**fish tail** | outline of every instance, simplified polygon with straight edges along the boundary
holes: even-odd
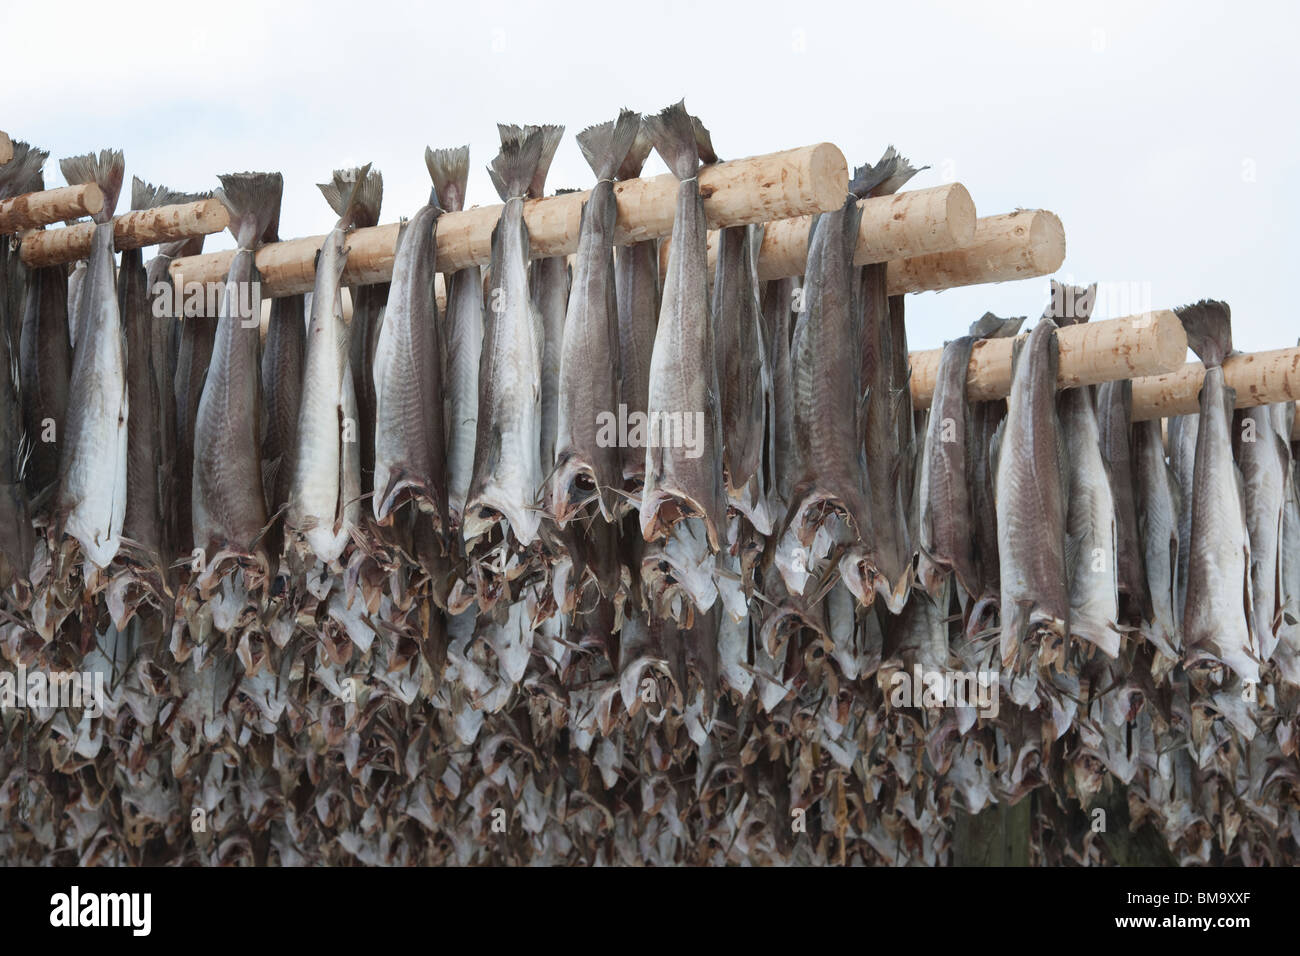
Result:
[[[0,166],[0,197],[18,195],[29,192],[41,191],[44,187],[42,169],[44,162],[48,157],[48,151],[33,147],[25,141],[13,141],[13,156],[9,162]]]
[[[632,144],[618,171],[617,178],[621,180],[640,178],[645,161],[653,147],[653,142],[644,117],[639,120],[637,132]]]
[[[537,132],[541,138],[541,148],[537,163],[532,173],[526,193],[527,198],[541,198],[544,194],[545,182],[550,166],[563,135],[565,127],[561,125],[521,126],[511,124],[497,124],[503,147],[507,139],[520,139]]]
[[[98,155],[92,153],[66,158],[60,161],[60,168],[69,185],[77,185],[94,182],[103,194],[103,207],[93,218],[98,223],[108,222],[114,214],[124,179],[124,156],[121,150],[102,150]]]
[[[987,312],[969,327],[969,334],[976,339],[1013,337],[1018,334],[1020,328],[1027,318],[1023,316],[1002,319],[991,312]]]
[[[1190,347],[1207,367],[1220,366],[1232,350],[1230,315],[1229,306],[1224,302],[1206,299],[1199,302],[1179,308],[1175,311],[1183,325]]]
[[[1050,282],[1050,301],[1042,316],[1054,320],[1059,327],[1086,323],[1091,315],[1096,296],[1097,282],[1085,287],[1068,285],[1053,279]]]
[[[230,230],[241,247],[250,248],[260,241],[272,241],[277,234],[281,198],[283,190],[283,176],[278,173],[241,173],[218,176],[223,186],[214,192],[216,197],[228,211],[230,218]]]
[[[446,211],[463,211],[467,184],[469,164],[469,145],[456,148],[447,148],[435,150],[426,147],[425,156],[426,166],[431,177],[438,205]]]
[[[334,171],[332,182],[317,185],[333,210],[346,223],[346,227],[370,227],[378,225],[383,192],[382,175],[378,170],[372,170],[370,163],[362,167]]]
[[[587,128],[577,135],[577,141],[585,159],[599,180],[611,180],[626,158],[637,136],[640,125],[640,115],[627,109],[622,109],[617,119]]]
[[[162,206],[193,202],[209,198],[211,194],[188,194],[180,193],[161,185],[155,186],[136,177],[132,179],[131,210],[143,210],[157,208]]]
[[[708,131],[693,117],[687,113],[683,100],[664,109],[657,114],[646,116],[645,121],[648,133],[654,144],[656,150],[678,179],[685,180],[695,176],[704,152],[706,157],[712,154],[711,146],[708,142]],[[708,151],[701,151],[702,139],[708,147]]]
[[[869,164],[856,168],[849,186],[850,192],[857,197],[880,196],[893,194],[917,173],[930,167],[913,167],[909,160],[899,154],[894,146],[890,145],[877,163],[873,165]]]
[[[517,127],[502,126],[502,141],[500,151],[488,168],[489,175],[502,200],[530,197],[544,146],[542,128],[530,127],[521,130]]]

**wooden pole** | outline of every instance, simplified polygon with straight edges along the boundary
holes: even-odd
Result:
[[[164,242],[171,242],[219,232],[228,226],[228,213],[217,199],[208,199],[195,202],[162,206],[150,209],[132,211],[114,218],[115,248],[119,251],[141,248]],[[94,223],[80,223],[64,228],[31,234],[22,240],[21,260],[32,269],[85,259],[90,253],[94,232]]]
[[[1236,391],[1236,408],[1245,408],[1300,399],[1300,347],[1288,348],[1230,356],[1223,365],[1225,384]],[[1199,413],[1199,394],[1205,370],[1201,362],[1190,362],[1168,373],[1137,378],[1133,382],[1133,420],[1138,421]]]
[[[0,165],[6,164],[12,160],[13,156],[13,147],[11,139],[5,131],[0,131]]]
[[[860,200],[858,205],[862,212],[854,261],[858,265],[881,262],[962,248],[974,241],[976,222],[975,206],[967,190],[959,182],[947,185]],[[805,269],[812,214],[767,223],[759,255],[758,270],[761,281],[803,274]],[[708,238],[709,270],[713,271],[716,261],[717,231],[710,231]],[[666,270],[671,242],[663,242],[660,248],[660,271]]]
[[[1068,388],[1162,373],[1180,366],[1186,357],[1187,343],[1181,323],[1173,311],[1162,310],[1146,314],[1064,327],[1058,331],[1059,355],[1058,388]],[[971,400],[989,400],[1008,396],[1011,387],[1013,338],[983,340],[975,344],[969,364],[967,395]],[[941,352],[937,349],[910,353],[912,399],[915,408],[927,408],[932,400]]]
[[[38,229],[48,224],[95,214],[103,208],[103,195],[97,184],[89,183],[23,194],[0,202],[0,234],[11,233],[29,229]]]
[[[1065,234],[1060,220],[1055,214],[1045,210],[1020,210],[977,220],[972,244],[960,249],[891,261],[888,270],[888,286],[890,295],[937,290],[1050,275],[1059,269],[1065,257]]]
[[[715,227],[785,219],[838,208],[847,193],[847,166],[840,150],[830,143],[821,144],[700,168],[699,185],[707,219]],[[678,182],[670,173],[653,178],[628,180],[614,184],[618,210],[615,243],[623,244],[670,235],[675,214]],[[436,254],[438,271],[451,272],[472,265],[487,265],[491,256],[491,235],[501,212],[500,204],[444,214],[438,221]],[[589,193],[582,192],[528,201],[524,204],[532,257],[539,258],[576,253],[582,205]],[[313,285],[315,255],[325,238],[319,236],[266,245],[256,254],[263,295],[274,297],[311,291]],[[349,240],[350,250],[343,283],[361,285],[390,279],[398,224],[356,230]],[[233,252],[221,252],[177,259],[171,266],[172,279],[181,283],[223,281]]]

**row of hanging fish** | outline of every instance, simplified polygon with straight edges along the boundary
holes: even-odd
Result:
[[[760,225],[721,229],[711,280],[698,169],[717,160],[708,131],[679,104],[651,117],[626,112],[577,136],[594,176],[574,257],[531,258],[524,203],[541,196],[563,128],[505,126],[489,172],[503,203],[488,265],[445,275],[445,308],[435,294],[437,220],[467,203],[468,148],[426,150],[430,200],[402,223],[390,283],[343,287],[350,231],[379,223],[383,181],[371,168],[337,171],[321,189],[339,220],[320,248],[312,294],[273,299],[264,332],[255,251],[277,237],[282,177],[254,172],[219,177],[237,248],[218,313],[174,317],[156,306],[169,260],[200,251],[202,239],[114,259],[112,217],[124,176],[120,152],[63,161],[68,182],[96,182],[107,197],[87,262],[28,272],[5,245],[0,484],[0,646],[8,668],[99,673],[109,689],[102,710],[36,705],[2,714],[0,852],[7,859],[124,863],[944,863],[963,858],[957,816],[1031,799],[1033,862],[1103,864],[1118,858],[1085,811],[1117,800],[1162,836],[1171,862],[1293,862],[1298,838],[1296,708],[1300,693],[1300,508],[1288,406],[1235,410],[1220,367],[1232,348],[1227,306],[1207,301],[1179,311],[1207,373],[1198,416],[1131,423],[1131,383],[1056,390],[1056,329],[1088,319],[1096,292],[1055,285],[1045,314],[1017,347],[1009,399],[968,401],[965,371],[981,339],[1018,335],[1023,320],[985,316],[944,349],[931,410],[912,409],[902,297],[888,297],[884,264],[855,265],[860,199],[896,192],[916,171],[893,150],[854,173],[843,208],[814,218],[804,276],[759,282]],[[636,178],[654,148],[679,182],[670,254],[662,276],[655,240],[615,247],[616,181]],[[0,197],[40,188],[41,152],[22,145],[0,173]],[[194,199],[135,180],[134,208]]]

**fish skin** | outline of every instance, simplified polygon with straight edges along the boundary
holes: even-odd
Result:
[[[42,441],[46,419],[53,420],[56,437],[63,434],[72,362],[71,344],[68,335],[66,269],[60,266],[32,270],[28,279],[22,331],[20,377],[22,383],[24,429],[33,449],[26,473],[27,489],[34,498],[58,478],[59,443]]]
[[[1207,300],[1177,310],[1190,345],[1207,368],[1200,393],[1200,412],[1192,490],[1190,545],[1183,624],[1188,669],[1206,661],[1222,661],[1246,683],[1258,683],[1260,657],[1253,625],[1251,551],[1240,474],[1232,458],[1231,424],[1236,392],[1225,384],[1222,363],[1231,352],[1230,312],[1224,303]]]
[[[1151,612],[1141,625],[1144,634],[1170,661],[1180,659],[1182,644],[1177,603],[1176,572],[1179,551],[1178,524],[1180,492],[1165,457],[1159,419],[1133,423],[1132,436],[1136,490],[1136,507],[1138,538],[1143,548],[1143,566],[1146,578],[1146,591],[1151,603]]]
[[[320,561],[327,563],[338,560],[360,518],[360,474],[359,435],[344,436],[345,422],[356,419],[357,409],[348,351],[350,333],[343,314],[341,280],[348,253],[346,245],[349,217],[344,215],[325,238],[317,261],[306,346],[301,406],[299,414],[293,473],[285,526],[299,535]]]
[[[296,448],[297,425],[301,406],[306,331],[305,298],[302,294],[273,299],[261,360],[262,400],[262,475],[268,515],[275,515],[287,504],[293,471],[292,458]],[[268,540],[268,551],[275,554],[277,550]]]
[[[1096,415],[1102,454],[1109,472],[1113,493],[1116,527],[1116,568],[1119,591],[1122,600],[1126,597],[1143,616],[1149,616],[1151,601],[1146,584],[1142,543],[1138,534],[1133,457],[1131,442],[1132,396],[1132,380],[1124,379],[1104,383],[1096,389]]]
[[[59,490],[55,509],[63,532],[79,540],[85,557],[98,567],[107,567],[119,549],[126,503],[128,404],[125,356],[114,275],[114,228],[111,220],[121,186],[124,165],[121,153],[105,150],[96,158],[94,154],[62,160],[63,173],[70,184],[95,181],[105,195],[104,207],[98,215],[76,322],[83,345],[74,351],[69,390],[69,404],[61,452]]]
[[[1168,425],[1169,459],[1172,472],[1179,491],[1179,504],[1177,528],[1179,544],[1175,581],[1176,605],[1176,620],[1181,622],[1185,605],[1187,578],[1190,555],[1191,518],[1194,480],[1195,455],[1198,439],[1200,419],[1199,413],[1169,418]]]
[[[1254,632],[1262,660],[1269,660],[1277,646],[1279,625],[1284,601],[1284,584],[1282,580],[1283,523],[1287,484],[1291,469],[1289,421],[1286,433],[1279,432],[1277,414],[1284,407],[1279,404],[1242,409],[1236,413],[1234,436],[1242,482],[1251,561],[1252,603],[1254,614]]]
[[[176,529],[175,546],[187,555],[194,546],[192,504],[195,428],[199,404],[213,353],[217,324],[217,316],[185,316],[181,324],[175,373],[173,380],[175,405],[176,473],[174,500]]]
[[[373,374],[374,358],[389,291],[389,282],[348,287],[353,308],[349,328],[349,361],[353,379],[358,410],[357,428],[362,494],[374,490],[376,412],[377,400]],[[382,174],[371,168],[357,190],[350,221],[353,228],[373,227],[379,223],[383,191]],[[335,214],[342,217],[355,183],[356,169],[334,170],[331,182],[320,187]]]
[[[462,522],[462,534],[468,545],[505,519],[517,542],[525,546],[537,539],[542,518],[537,503],[543,479],[538,436],[541,416],[540,387],[544,329],[541,316],[528,287],[529,239],[522,204],[539,165],[550,138],[558,139],[560,127],[531,127],[506,137],[488,172],[505,204],[493,236],[489,303],[479,371],[479,408],[472,479]]]
[[[262,484],[260,340],[260,276],[254,263],[255,249],[277,217],[284,183],[280,173],[245,173],[221,176],[222,187],[216,195],[228,211],[237,248],[228,273],[218,316],[212,356],[197,409],[194,430],[194,469],[191,502],[195,544],[210,556],[226,550],[256,557],[265,565],[267,557],[260,539],[267,522],[266,498]]]
[[[477,427],[479,390],[478,377],[484,333],[484,292],[481,266],[470,266],[447,277],[447,310],[445,325],[445,364],[443,379],[446,385],[446,468],[448,487],[450,528],[459,529],[472,475]],[[454,149],[426,150],[425,159],[441,207],[448,212],[464,209],[469,162],[469,146]]]
[[[651,362],[648,414],[657,422],[657,415],[681,414],[683,421],[704,421],[697,457],[689,457],[687,447],[665,447],[648,435],[644,487],[640,512],[641,533],[648,542],[664,537],[684,515],[702,518],[710,551],[717,552],[721,546],[720,532],[726,509],[722,472],[719,393],[713,331],[708,294],[707,259],[707,226],[698,186],[699,146],[694,122],[680,102],[645,120],[655,147],[679,181],[669,262],[663,280],[662,300]]]
[[[763,226],[728,227],[720,231],[712,303],[717,342],[723,437],[724,474],[730,503],[748,517],[758,533],[767,534],[772,530],[771,516],[767,513],[766,486],[761,468],[772,399],[771,373],[763,331],[763,317],[757,273],[758,252],[762,242]]]
[[[1029,638],[1035,631],[1063,642],[1067,632],[1070,603],[1065,555],[1066,507],[1060,431],[1055,399],[1058,358],[1055,322],[1042,318],[1030,333],[1017,360],[1001,438],[996,473],[1001,624],[1000,649],[1003,667],[1015,665],[1016,675],[1031,677]],[[1025,703],[1024,691],[1012,690],[1017,703]]]
[[[646,413],[648,405],[650,366],[660,306],[658,240],[648,240],[616,248],[615,267],[619,325],[620,366],[622,373],[620,385],[620,402],[626,406],[629,417],[634,413]],[[633,144],[617,175],[620,181],[639,178],[645,161],[653,145],[643,116]],[[629,442],[620,451],[626,490],[635,495],[641,494],[644,483],[646,457],[643,450]]]
[[[859,321],[853,305],[852,264],[860,214],[856,199],[850,195],[841,209],[819,215],[812,226],[805,283],[805,310],[800,313],[794,330],[791,351],[795,438],[801,476],[792,493],[790,522],[805,547],[811,543],[820,512],[828,505],[846,513],[853,536],[874,550],[874,513],[868,506],[867,471],[857,408],[863,391],[859,378]]]
[[[1069,633],[1100,648],[1113,659],[1119,653],[1119,535],[1116,522],[1120,519],[1136,524],[1127,436],[1131,402],[1125,403],[1123,391],[1112,384],[1105,398],[1115,431],[1123,431],[1122,441],[1113,434],[1108,447],[1113,454],[1124,456],[1122,475],[1109,470],[1092,387],[1068,388],[1057,396],[1057,413],[1064,442],[1067,488],[1066,511],[1067,571],[1070,595]],[[1051,300],[1043,315],[1063,327],[1089,321],[1097,287],[1073,287],[1051,280]],[[1117,512],[1116,483],[1123,481],[1127,490],[1128,514]],[[1140,573],[1140,559],[1134,554],[1130,558]]]
[[[560,412],[561,370],[565,324],[573,278],[567,257],[549,257],[536,260],[530,265],[529,282],[530,292],[542,318],[543,332],[541,377],[541,423],[539,453],[544,472],[549,472],[555,461]]]
[[[640,122],[639,114],[623,109],[617,119],[585,130],[578,135],[579,146],[598,180],[583,206],[576,264],[563,331],[551,511],[561,526],[584,510],[593,497],[604,521],[612,522],[618,510],[613,492],[622,486],[622,456],[617,441],[602,441],[601,417],[617,416],[622,376],[613,245],[617,214],[613,177],[633,144]]]
[[[971,508],[972,464],[967,454],[968,438],[972,424],[966,386],[970,359],[976,340],[973,336],[964,336],[946,344],[941,355],[925,441],[919,486],[920,502],[918,580],[933,599],[939,600],[949,571],[953,573],[966,594],[976,594],[979,585],[974,548],[975,524]]]
[[[397,249],[387,309],[378,338],[373,369],[377,406],[373,511],[377,520],[386,523],[403,500],[410,495],[421,510],[434,513],[435,527],[441,531],[449,526],[445,455],[445,414],[437,329],[439,325],[434,291],[436,224],[442,212],[435,192],[406,225]]]
[[[1096,413],[1089,388],[1082,387],[1063,390],[1058,397],[1058,414],[1066,447],[1068,489],[1066,527],[1069,553],[1074,555],[1071,568],[1067,565],[1070,589],[1069,633],[1093,644],[1113,658],[1119,653],[1116,509],[1114,496],[1101,449]]]

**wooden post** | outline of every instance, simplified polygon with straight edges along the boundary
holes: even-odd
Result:
[[[1009,806],[1003,802],[987,807],[979,813],[972,815],[960,809],[956,809],[952,842],[952,866],[1000,867],[1029,865],[1030,826],[1031,820],[1030,811],[1033,797],[1032,793],[1024,795],[1016,804]]]
[[[190,203],[169,205],[126,213],[114,218],[115,248],[119,251],[141,248],[163,242],[171,242],[219,232],[228,226],[228,213],[217,199],[208,199]],[[94,223],[80,223],[63,228],[31,234],[22,240],[21,260],[32,269],[84,259],[89,255],[94,233]]]
[[[13,156],[13,147],[11,139],[5,131],[0,131],[0,165],[6,164],[12,160]]]
[[[1178,367],[1186,358],[1187,342],[1181,323],[1173,311],[1162,310],[1146,314],[1068,326],[1058,330],[1059,355],[1058,388],[1067,388],[1160,373]],[[1011,391],[1013,338],[983,340],[975,344],[969,365],[967,395],[971,400],[987,400],[1005,397]],[[936,349],[910,354],[912,399],[915,408],[926,408],[931,403],[942,349]]]
[[[1225,384],[1236,391],[1236,408],[1244,408],[1300,399],[1300,347],[1233,355],[1223,365]],[[1199,413],[1199,394],[1205,370],[1201,362],[1191,362],[1165,374],[1136,378],[1133,383],[1133,420],[1138,421]]]
[[[23,194],[0,202],[0,234],[13,233],[29,229],[38,229],[49,224],[96,214],[103,208],[103,195],[97,184],[89,183]]]
[[[840,207],[847,193],[847,167],[840,151],[830,143],[821,144],[703,167],[699,174],[699,186],[709,223],[719,227],[790,218]],[[675,214],[678,182],[671,174],[615,183],[618,213],[615,243],[623,244],[670,235]],[[499,204],[444,214],[438,221],[436,254],[438,271],[450,272],[491,262],[491,235],[502,209]],[[576,253],[582,205],[589,193],[581,192],[525,202],[525,218],[530,234],[530,250],[534,259]],[[313,288],[315,255],[325,237],[319,236],[265,245],[256,255],[264,296],[276,297],[309,291]],[[348,262],[343,278],[344,284],[366,284],[390,279],[398,225],[390,224],[357,230],[350,236]],[[177,259],[171,266],[172,279],[180,283],[223,281],[234,252],[221,252]]]
[[[1060,220],[1055,214],[1045,210],[1021,210],[977,220],[973,242],[962,249],[891,261],[888,268],[888,288],[891,295],[944,289],[1029,278],[1051,274],[1059,269],[1065,257],[1065,234]]]

